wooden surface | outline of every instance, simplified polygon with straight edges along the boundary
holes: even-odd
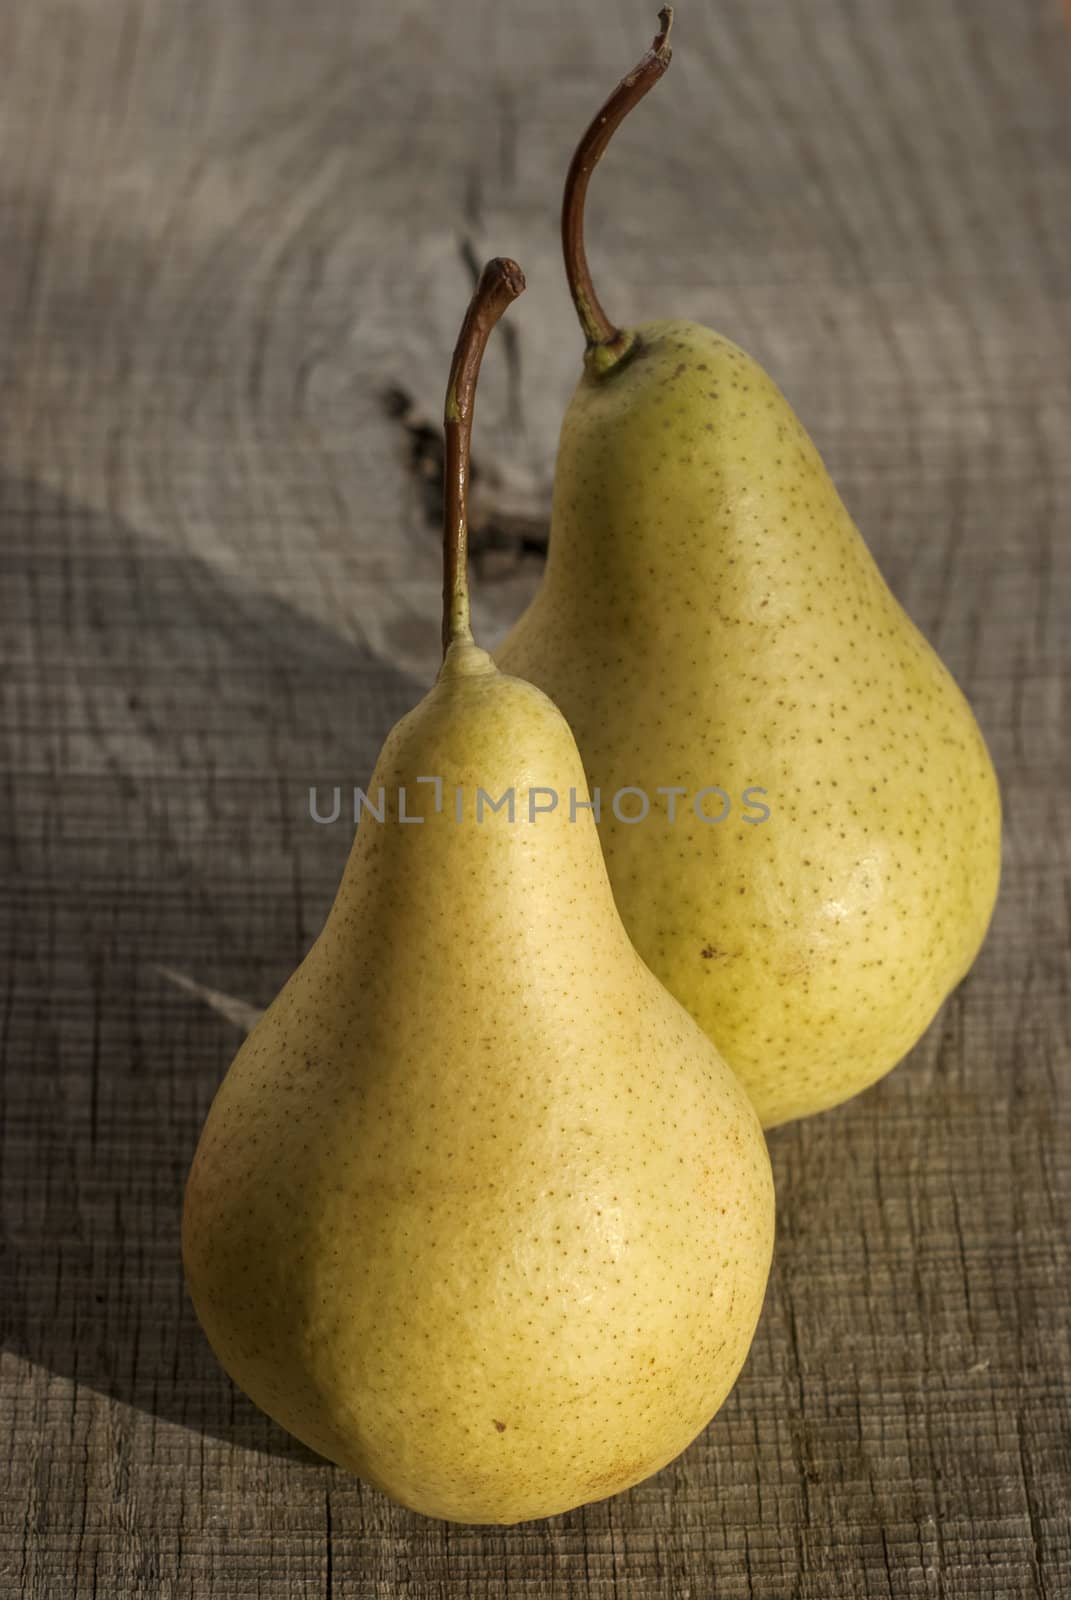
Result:
[[[532,286],[488,360],[476,432],[485,546],[475,609],[486,642],[502,633],[536,583],[556,432],[580,353],[556,258],[557,193],[575,134],[652,33],[654,1],[353,4],[353,0],[10,0],[0,8],[0,548],[3,564],[3,1320],[0,1593],[42,1597],[647,1600],[997,1600],[1071,1595],[1069,1336],[1069,679],[1071,632],[1071,41],[1057,0],[681,0],[671,75],[623,132],[592,187],[592,255],[606,303],[619,318],[679,314],[710,322],[747,346],[778,378],[817,441],[893,587],[971,695],[1002,775],[1007,812],[1005,885],[984,955],[906,1064],[854,1104],[771,1137],[780,1208],[778,1249],[757,1344],[724,1413],[676,1464],[628,1495],[545,1523],[492,1531],[425,1522],[310,1456],[237,1394],[214,1362],[182,1294],[177,1229],[183,1177],[210,1097],[240,1038],[241,1008],[268,1001],[320,927],[349,840],[306,819],[308,783],[364,781],[386,729],[422,692],[436,661],[438,567],[418,418],[435,419],[473,261],[503,250],[523,261]]]

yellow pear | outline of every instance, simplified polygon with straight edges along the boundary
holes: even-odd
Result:
[[[524,284],[514,263],[494,261],[483,272],[456,351],[447,404],[448,455],[445,658],[436,686],[391,732],[378,761],[344,877],[322,934],[239,1052],[211,1107],[188,1181],[182,1234],[187,1281],[201,1322],[224,1367],[258,1404],[307,1444],[419,1512],[455,1520],[498,1524],[549,1515],[629,1487],[675,1457],[717,1411],[745,1359],[761,1307],[772,1247],[773,1195],[766,1147],[751,1103],[708,1039],[635,954],[612,900],[577,746],[562,715],[539,689],[501,673],[470,634],[464,571],[466,462],[475,376],[491,325]]]
[[[600,834],[617,906],[640,955],[705,1029],[748,1090],[766,1127],[835,1105],[879,1078],[910,1049],[977,954],[993,909],[1000,870],[1000,804],[992,765],[970,709],[946,668],[891,595],[810,440],[775,384],[743,351],[713,331],[683,320],[619,330],[608,321],[592,287],[583,251],[582,206],[588,176],[617,124],[667,66],[667,16],[654,49],[611,97],[579,146],[567,184],[562,226],[568,274],[589,346],[583,374],[562,425],[546,576],[533,602],[496,655],[499,665],[540,685],[566,714],[601,802]]]

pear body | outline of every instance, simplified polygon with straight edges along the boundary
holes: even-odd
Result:
[[[830,1107],[877,1080],[909,1050],[970,965],[989,923],[999,878],[1000,804],[993,768],[970,708],[947,670],[891,595],[808,436],[770,377],[730,341],[690,322],[639,327],[634,352],[607,374],[584,373],[562,425],[547,568],[540,590],[495,657],[505,669],[539,684],[563,710],[577,738],[591,786],[601,790],[600,836],[622,920],[645,961],[697,1019],[747,1088],[766,1127]],[[610,799],[624,785],[649,795],[652,814],[640,824],[615,815]],[[694,796],[711,785],[725,791],[732,807],[720,822],[699,818]],[[723,796],[709,793],[698,802],[707,819],[724,815]],[[681,786],[686,795],[658,797],[659,786]],[[638,815],[638,799],[619,808]]]
[[[240,1050],[212,1105],[188,1181],[182,1236],[187,1279],[199,1317],[223,1365],[257,1403],[307,1444],[414,1509],[448,1519],[495,1524],[545,1516],[633,1485],[678,1454],[718,1409],[745,1358],[760,1310],[772,1248],[773,1197],[766,1147],[750,1102],[707,1038],[637,957],[615,909],[591,813],[569,817],[569,788],[587,799],[582,763],[564,719],[539,690],[504,676],[473,645],[453,646],[439,683],[388,737],[367,794],[386,791],[385,822],[362,818],[335,904],[319,939]],[[514,789],[515,821],[505,807],[473,820],[477,787],[497,801]],[[555,789],[558,808],[527,821],[531,787]],[[423,823],[397,821],[398,787]],[[425,776],[442,779],[442,811],[436,809]]]

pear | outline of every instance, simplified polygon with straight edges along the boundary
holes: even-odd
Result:
[[[678,1454],[719,1408],[743,1363],[759,1316],[772,1250],[773,1192],[766,1146],[750,1101],[702,1031],[645,967],[624,931],[607,878],[578,749],[563,716],[539,689],[500,672],[470,635],[464,565],[468,438],[476,373],[491,325],[524,284],[516,264],[499,260],[485,268],[460,336],[448,391],[445,657],[436,685],[385,741],[336,900],[318,940],[240,1050],[211,1107],[187,1184],[183,1225],[184,1269],[198,1316],[223,1366],[259,1405],[305,1443],[416,1511],[452,1520],[500,1524],[550,1515],[634,1485]]]
[[[548,560],[541,589],[495,656],[501,666],[540,685],[566,714],[601,802],[600,834],[617,906],[643,959],[699,1022],[744,1083],[766,1127],[834,1106],[883,1076],[912,1047],[977,955],[994,907],[1000,868],[1000,803],[992,764],[968,704],[940,660],[892,596],[803,428],[771,378],[729,339],[688,321],[660,321],[621,331],[608,320],[592,287],[582,243],[586,181],[617,124],[667,67],[666,13],[653,50],[612,95],[580,144],[567,181],[562,227],[568,276],[588,344],[585,367],[561,427]],[[624,787],[644,792],[615,801]]]

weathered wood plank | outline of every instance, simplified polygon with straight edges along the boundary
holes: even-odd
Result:
[[[543,1524],[501,1531],[446,1527],[410,1516],[294,1445],[229,1386],[182,1297],[176,1228],[184,1173],[208,1099],[240,1035],[161,970],[261,1005],[318,930],[349,841],[305,819],[308,782],[361,781],[389,724],[420,694],[436,658],[439,553],[405,429],[382,399],[391,387],[434,420],[473,260],[504,249],[524,262],[531,286],[487,360],[476,438],[490,518],[545,520],[557,425],[579,358],[554,236],[559,184],[577,130],[652,27],[646,3],[374,7],[274,0],[42,0],[0,10],[0,289],[4,931],[2,1171],[5,1248],[0,1426],[8,1457],[0,1520],[0,1589],[23,1596],[294,1596],[701,1600],[1050,1600],[1071,1590],[1069,1000],[1071,485],[1071,49],[1057,0],[814,0],[682,6],[672,76],[623,132],[592,187],[591,250],[607,300],[623,318],[683,314],[723,327],[772,369],[817,440],[892,584],[972,696],[1001,771],[1007,810],[1007,875],[981,962],[906,1065],[857,1103],[771,1138],[780,1202],[778,1253],[758,1342],[725,1412],[677,1464],[628,1495]],[[487,639],[504,630],[537,581],[536,557],[487,564],[476,613]]]

